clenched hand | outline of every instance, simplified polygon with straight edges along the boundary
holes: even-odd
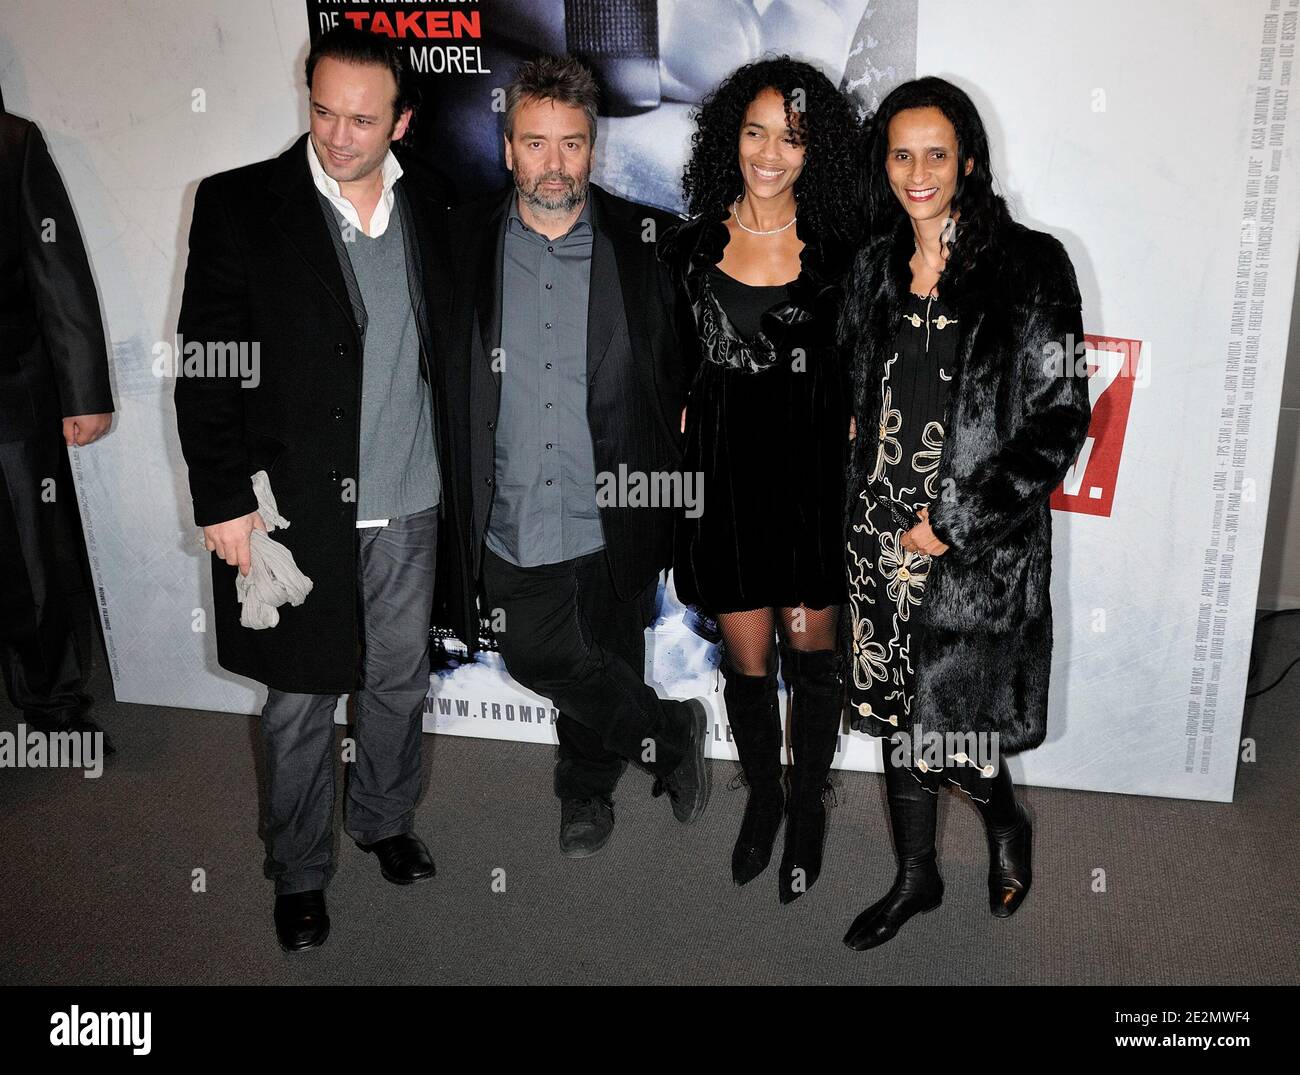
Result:
[[[235,519],[203,528],[205,548],[232,566],[238,566],[241,575],[247,576],[251,567],[251,533],[255,529],[267,532],[267,527],[257,511]]]
[[[925,554],[931,556],[938,556],[948,551],[949,547],[935,536],[929,524],[928,507],[922,507],[918,513],[922,521],[902,535],[901,543],[904,549]]]
[[[83,446],[91,444],[101,438],[110,429],[112,417],[111,413],[63,417],[62,430],[66,446]]]

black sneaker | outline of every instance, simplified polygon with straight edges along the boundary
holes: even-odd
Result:
[[[711,772],[704,755],[708,729],[708,710],[698,698],[684,701],[689,728],[689,740],[686,754],[672,773],[656,780],[652,794],[656,797],[666,792],[670,798],[674,815],[682,824],[691,824],[701,816],[708,801],[711,785]]]
[[[589,798],[566,798],[561,800],[561,827],[559,841],[561,852],[568,857],[588,857],[600,851],[609,840],[614,824],[612,801],[605,795]]]

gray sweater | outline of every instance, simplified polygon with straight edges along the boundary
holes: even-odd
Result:
[[[441,488],[429,403],[429,389],[420,376],[420,342],[409,293],[404,245],[406,230],[399,201],[395,202],[388,226],[381,236],[373,238],[350,228],[351,239],[345,244],[368,317],[364,344],[357,519],[398,518],[439,504]]]

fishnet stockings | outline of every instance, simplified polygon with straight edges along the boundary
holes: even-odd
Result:
[[[719,614],[718,620],[727,660],[736,671],[748,676],[762,676],[775,669],[777,618],[779,614],[781,636],[792,649],[809,652],[835,649],[836,627],[839,610],[837,606],[814,610],[801,607],[794,608],[762,608]]]

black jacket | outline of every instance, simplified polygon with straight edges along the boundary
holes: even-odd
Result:
[[[619,466],[646,473],[680,469],[680,415],[685,392],[683,365],[675,330],[676,298],[665,268],[656,257],[657,234],[676,219],[664,212],[623,199],[591,185],[594,231],[587,338],[588,380],[587,410],[597,471],[617,474]],[[475,598],[482,561],[483,542],[494,493],[494,432],[500,405],[500,381],[490,357],[500,341],[502,251],[510,190],[457,208],[450,217],[450,244],[459,257],[446,352],[450,465],[463,478],[456,486],[456,514],[461,526],[455,550],[445,537],[442,548],[451,572],[446,579],[454,626],[471,648],[477,644],[478,626]],[[636,594],[670,564],[674,510],[670,507],[601,506],[600,513],[606,552],[617,592],[626,599]]]
[[[1091,418],[1086,369],[1082,368],[1083,329],[1076,275],[1063,245],[1052,236],[1009,222],[992,250],[962,277],[940,277],[939,292],[955,309],[960,332],[950,414],[937,471],[938,498],[930,507],[931,529],[950,548],[931,562],[913,653],[916,692],[913,708],[926,732],[998,732],[1001,752],[1012,753],[1039,745],[1045,738],[1052,637],[1050,589],[1052,517],[1048,499],[1082,448]],[[848,286],[842,336],[852,358],[857,436],[847,487],[849,502],[860,493],[868,460],[873,459],[881,420],[880,377],[911,280],[909,261],[915,249],[910,221],[903,217],[892,235],[879,237],[859,252]]]
[[[32,122],[0,112],[0,444],[26,439],[42,429],[56,430],[62,417],[113,412],[106,344],[95,285],[72,206],[39,130]]]
[[[234,583],[237,570],[212,556],[218,654],[222,667],[289,693],[344,693],[356,688],[358,646],[356,504],[347,480],[358,477],[361,391],[361,340],[340,264],[308,165],[305,134],[279,157],[207,178],[197,188],[178,330],[183,343],[255,343],[260,351],[257,387],[245,387],[234,377],[179,375],[174,389],[178,426],[198,526],[216,524],[256,510],[249,475],[264,468],[289,529],[276,534],[315,586],[301,607],[283,607],[277,627],[257,631],[240,626]],[[405,234],[416,239],[424,285],[416,311],[423,377],[433,370],[430,400],[439,437],[445,432],[433,324],[446,318],[445,197],[439,180],[418,162],[399,154],[404,171],[395,188],[409,212]],[[444,502],[451,500],[452,468],[443,465]]]

